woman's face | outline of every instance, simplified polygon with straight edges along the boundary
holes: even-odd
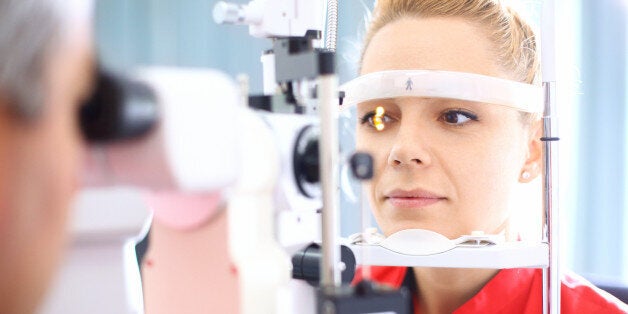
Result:
[[[455,100],[411,97],[372,101],[358,104],[358,118],[357,145],[359,150],[371,152],[375,160],[375,177],[366,185],[375,217],[386,236],[403,229],[416,228],[434,230],[452,239],[477,230],[493,234],[504,232],[508,229],[511,192],[518,182],[522,182],[521,173],[529,168],[533,178],[537,173],[533,166],[540,158],[540,145],[533,138],[529,127],[524,127],[519,112],[501,106]],[[510,78],[499,67],[488,39],[479,28],[460,19],[446,18],[431,18],[427,19],[405,18],[389,24],[377,32],[364,53],[362,68],[362,74],[386,70],[413,69],[442,70],[468,72],[504,78]],[[377,121],[385,127],[377,131]]]

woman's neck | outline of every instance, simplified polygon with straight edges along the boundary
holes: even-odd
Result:
[[[414,274],[418,289],[418,300],[421,314],[430,314],[451,313],[461,306],[477,294],[488,281],[496,275],[499,270],[493,269],[463,269],[441,268],[414,268]]]

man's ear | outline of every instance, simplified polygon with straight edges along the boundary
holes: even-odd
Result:
[[[9,106],[10,104],[7,98],[0,88],[0,198],[5,198],[7,195],[2,195],[4,191],[4,186],[2,186],[3,180],[7,178],[8,174],[5,173],[8,153],[10,150],[11,142],[14,132],[12,117],[13,113]],[[2,200],[0,200],[0,209],[4,209],[2,207]]]
[[[520,182],[525,183],[532,181],[541,174],[542,158],[542,142],[540,139],[543,134],[543,124],[541,118],[531,123],[529,138],[527,144],[527,157],[521,170],[521,174],[519,180]]]
[[[4,139],[4,135],[6,135],[7,122],[9,122],[11,118],[10,115],[11,115],[11,111],[9,108],[9,102],[7,98],[0,87],[0,140]]]
[[[13,103],[9,93],[7,93],[5,89],[4,90],[2,86],[0,86],[0,114],[3,122],[11,121],[16,118],[15,117],[15,111],[13,107]]]
[[[20,125],[19,124],[19,117],[14,108],[14,104],[8,96],[6,92],[5,94],[0,86],[0,153],[6,153],[5,149],[12,144],[11,144],[14,140],[17,130],[16,126]]]
[[[0,126],[5,125],[6,122],[10,121],[11,117],[12,111],[10,108],[10,104],[9,99],[3,91],[1,87],[0,88],[0,123],[2,123]]]

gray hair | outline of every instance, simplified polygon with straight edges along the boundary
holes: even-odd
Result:
[[[41,112],[45,97],[45,81],[47,58],[57,41],[60,30],[60,20],[54,2],[49,0],[0,0],[0,93],[8,99],[12,110],[20,116],[30,118]]]

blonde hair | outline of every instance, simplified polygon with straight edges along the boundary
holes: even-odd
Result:
[[[528,83],[538,83],[539,73],[539,64],[536,39],[533,29],[523,19],[518,13],[498,0],[378,0],[374,9],[371,22],[366,34],[362,54],[363,55],[373,37],[378,31],[389,23],[405,17],[427,18],[432,17],[455,17],[462,18],[474,23],[479,27],[487,31],[489,38],[495,45],[496,56],[499,63],[504,69],[513,75],[513,79]]]

